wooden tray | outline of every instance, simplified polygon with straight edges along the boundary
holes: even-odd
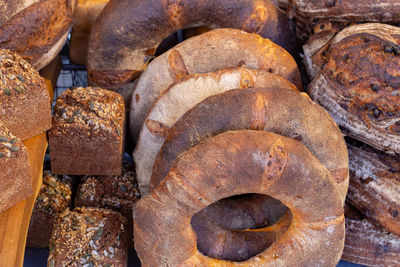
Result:
[[[26,239],[32,210],[34,204],[42,183],[42,177],[44,157],[48,145],[47,141],[46,132],[23,142],[27,147],[33,180],[33,195],[0,215],[0,266],[5,267],[18,267],[23,266]],[[50,93],[50,98],[53,99],[56,77],[61,69],[60,59],[58,57],[39,73],[46,79],[46,84]]]

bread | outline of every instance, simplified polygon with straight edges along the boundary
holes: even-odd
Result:
[[[2,170],[0,173],[0,213],[1,213],[29,197],[32,193],[32,181],[30,165],[28,159],[28,153],[25,146],[20,139],[16,137],[0,122],[0,169]]]
[[[267,264],[271,266],[303,266],[318,265],[335,266],[340,259],[344,242],[344,218],[340,193],[329,171],[298,141],[271,133],[260,131],[232,131],[208,139],[184,153],[177,159],[173,167],[160,185],[148,195],[137,202],[134,207],[134,225],[135,247],[143,266],[209,266],[213,264],[228,266],[250,266]],[[196,246],[196,234],[190,225],[190,218],[205,207],[223,198],[244,193],[256,193],[270,196],[286,204],[290,209],[293,216],[293,221],[283,236],[275,241],[273,245],[254,257],[242,262],[231,262],[212,259],[201,254]],[[295,176],[297,183],[292,183]]]
[[[58,54],[65,42],[71,26],[72,20],[72,16],[75,5],[75,0],[40,0],[26,7],[7,20],[0,24],[0,48],[5,49],[9,49],[19,54],[31,64],[35,69],[40,70],[45,66]],[[11,5],[4,8],[7,10],[13,6]]]
[[[26,246],[31,247],[49,247],[50,240],[53,227],[54,221],[58,214],[63,212],[65,209],[69,209],[71,205],[71,198],[72,178],[68,176],[58,176],[53,174],[49,171],[44,171],[43,176],[43,182],[33,208],[31,218],[29,222],[29,228],[27,237]]]
[[[378,267],[383,266],[392,267],[399,266],[400,262],[400,239],[399,237],[388,232],[375,222],[366,218],[363,216],[351,206],[346,204],[345,214],[346,216],[346,236],[344,249],[342,259],[351,262],[368,266],[374,266]]]
[[[400,236],[400,225],[399,221],[400,201],[399,197],[400,191],[400,187],[397,182],[400,172],[400,158],[397,156],[390,156],[374,149],[366,145],[361,145],[357,143],[352,144],[348,142],[349,156],[349,164],[351,176],[348,196],[347,199],[352,205],[365,214],[367,218],[370,218],[375,220],[390,232]]]
[[[133,227],[132,216],[132,205],[141,197],[137,185],[136,178],[131,166],[125,165],[122,175],[106,176],[87,176],[82,179],[79,186],[75,200],[75,207],[81,207],[85,206],[89,207],[108,208],[119,212],[127,218],[126,234],[131,245],[133,246],[133,238],[132,231]]]
[[[347,28],[336,35],[330,46],[328,62],[312,82],[309,87],[309,93],[311,97],[328,111],[345,134],[353,138],[366,143],[377,149],[393,154],[400,153],[400,131],[399,124],[400,94],[399,90],[400,75],[398,71],[400,64],[400,30],[396,27],[380,24],[363,24]]]
[[[123,152],[124,142],[124,131],[125,113],[124,102],[122,98],[119,94],[104,89],[91,87],[85,88],[80,87],[64,91],[58,98],[54,108],[53,125],[52,129],[48,132],[52,172],[59,174],[80,175],[118,175],[122,173]]]
[[[7,0],[0,0],[0,26],[16,14],[24,9],[37,2],[41,0],[15,0],[11,1]]]
[[[181,117],[168,132],[168,135],[156,158],[150,183],[150,189],[155,188],[169,172],[175,161],[181,153],[211,137],[226,131],[244,129],[271,131],[301,141],[326,168],[331,172],[335,182],[339,185],[341,197],[343,203],[347,192],[348,184],[348,158],[346,144],[338,128],[332,119],[324,110],[305,95],[288,89],[249,89],[243,90],[234,90],[210,97],[198,104]]]
[[[99,14],[100,14],[104,7],[110,0],[77,0],[77,2],[73,16],[73,24],[69,46],[69,56],[72,62],[76,64],[87,65],[87,58],[89,37],[92,27]]]
[[[52,235],[50,247],[50,251],[47,262],[47,266],[85,266],[86,263],[89,266],[109,266],[122,267],[127,265],[127,249],[124,225],[127,221],[122,215],[117,212],[105,209],[91,208],[75,208],[74,211],[66,210],[57,217]]]
[[[40,77],[38,72],[33,69],[28,63],[15,53],[5,50],[0,49],[0,121],[16,136],[22,140],[25,140],[44,132],[51,128],[51,102],[47,88],[43,78]]]
[[[297,90],[295,86],[280,76],[270,73],[265,70],[254,70],[243,68],[237,68],[233,69],[226,69],[204,74],[197,74],[189,75],[184,78],[163,91],[159,98],[154,101],[144,121],[136,147],[133,154],[136,165],[136,171],[142,194],[147,194],[150,179],[155,159],[159,150],[164,142],[169,130],[178,119],[194,106],[209,96],[225,92],[226,91],[238,88],[258,87],[281,88],[287,88]]]
[[[135,79],[153,57],[157,47],[164,38],[180,29],[200,26],[234,28],[259,34],[286,48],[293,47],[294,30],[285,15],[278,11],[273,4],[266,0],[238,0],[234,2],[225,0],[219,1],[192,1],[188,0],[176,1],[146,0],[138,1],[121,0],[117,1],[111,1],[106,6],[96,22],[90,37],[88,59],[89,83],[95,85],[102,86],[107,88],[112,85],[125,84]]]
[[[153,101],[165,90],[171,85],[179,80],[188,74],[204,73],[216,71],[223,68],[231,67],[244,66],[251,69],[263,69],[279,75],[293,83],[297,88],[302,89],[300,74],[295,61],[285,50],[270,41],[255,34],[246,33],[242,31],[233,29],[217,29],[189,39],[176,46],[171,50],[158,57],[150,63],[146,70],[138,80],[132,95],[130,117],[130,127],[132,134],[132,139],[137,140],[142,125],[146,115]]]

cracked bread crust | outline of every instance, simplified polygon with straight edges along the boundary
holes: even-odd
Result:
[[[18,55],[8,50],[0,49],[0,121],[15,135],[22,140],[25,140],[42,133],[51,128],[51,109],[49,93],[43,78],[24,60]]]
[[[119,213],[111,210],[94,208],[75,208],[74,211],[66,210],[58,216],[55,222],[54,228],[50,245],[50,252],[48,258],[48,266],[85,266],[86,263],[89,266],[107,266],[122,267],[126,266],[127,260],[127,251],[125,231],[124,226],[126,219]]]
[[[125,115],[125,110],[123,98],[119,94],[105,89],[88,87],[84,88],[80,87],[66,90],[59,97],[54,108],[53,127],[49,132],[49,139],[51,163],[53,172],[59,174],[82,175],[121,175],[122,169]]]
[[[43,176],[43,183],[35,202],[30,221],[26,246],[31,247],[48,247],[50,240],[54,222],[57,215],[70,207],[71,201],[71,193],[72,179],[68,176],[60,176],[52,174],[50,171],[44,171]]]
[[[328,59],[326,64],[310,85],[309,92],[312,98],[324,107],[332,116],[345,134],[364,142],[378,149],[391,154],[400,153],[400,71],[400,32],[398,28],[387,25],[370,24],[368,25],[357,25],[344,30],[335,36],[330,46]]]
[[[0,213],[15,205],[21,201],[29,197],[32,193],[32,180],[30,166],[28,159],[28,153],[25,146],[20,139],[14,136],[5,126],[0,123],[0,169],[2,170],[0,173]]]

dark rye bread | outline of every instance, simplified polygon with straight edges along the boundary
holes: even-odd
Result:
[[[122,175],[104,176],[86,176],[81,180],[75,200],[75,207],[80,207],[84,206],[91,207],[106,208],[118,211],[127,218],[128,223],[126,229],[127,235],[129,238],[129,244],[133,247],[133,236],[132,231],[133,227],[132,216],[132,207],[134,203],[140,199],[140,195],[137,184],[134,172],[131,165],[125,165],[123,171]]]
[[[50,242],[51,235],[53,228],[54,221],[58,214],[63,212],[66,209],[70,209],[71,199],[71,193],[72,181],[71,177],[55,175],[49,171],[44,171],[43,176],[43,183],[35,202],[30,221],[26,244],[29,247],[48,247]]]
[[[27,6],[6,21],[0,24],[0,48],[9,49],[20,54],[25,59],[36,69],[39,70],[45,66],[58,54],[65,42],[72,23],[72,16],[75,5],[75,0],[41,0]],[[4,8],[7,10],[13,11],[13,5],[9,5]]]
[[[14,136],[0,121],[0,196],[0,213],[29,197],[32,193],[32,180],[30,166],[28,159],[28,153],[25,146],[20,139]]]
[[[400,184],[400,156],[392,156],[372,148],[364,144],[352,141],[348,141],[350,180],[349,191],[346,200],[363,213],[368,218],[374,219],[376,221],[390,232],[400,236],[400,224],[399,220],[400,216]]]
[[[332,41],[327,55],[328,59],[322,69],[309,86],[309,95],[327,110],[342,130],[344,134],[368,144],[375,148],[391,154],[400,154],[400,148],[400,32],[400,28],[382,24],[363,24],[346,28],[336,35]]]
[[[51,102],[47,88],[43,78],[40,77],[38,72],[31,67],[28,63],[15,53],[6,50],[0,49],[0,121],[15,135],[22,140],[25,140],[42,133],[51,128]]]
[[[74,211],[66,210],[58,216],[55,222],[54,228],[50,245],[50,251],[47,262],[49,267],[68,266],[107,266],[124,267],[127,263],[127,253],[126,238],[124,226],[126,219],[119,213],[111,210],[94,208],[75,208]]]
[[[395,267],[400,265],[400,238],[397,236],[387,231],[374,221],[366,218],[358,211],[347,202],[345,207],[346,225],[346,234],[344,250],[342,256],[343,260],[368,266],[381,267],[381,266],[390,267]]]
[[[123,98],[119,94],[105,89],[88,87],[89,88],[79,88],[67,89],[58,98],[54,108],[53,127],[49,132],[49,140],[51,164],[51,168],[53,172],[58,174],[81,175],[118,175],[122,173],[124,138],[125,110]]]

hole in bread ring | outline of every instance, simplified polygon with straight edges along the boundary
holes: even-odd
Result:
[[[135,246],[143,266],[210,266],[214,264],[223,264],[223,266],[246,266],[268,264],[272,265],[305,266],[316,265],[333,266],[339,261],[344,244],[344,221],[343,210],[339,191],[329,172],[302,144],[295,140],[264,131],[242,131],[227,132],[208,139],[184,153],[177,159],[173,167],[161,184],[148,195],[134,205],[134,226]],[[287,230],[269,248],[257,255],[241,263],[237,263],[209,258],[198,251],[196,234],[190,224],[192,216],[209,205],[223,198],[248,193],[254,193],[268,195],[282,202],[289,208],[293,216],[292,222]],[[271,168],[280,170],[279,174],[271,178],[267,164],[269,153],[276,149],[284,151],[279,161],[273,164],[281,164],[281,168]],[[301,200],[297,201],[295,196],[300,196]]]

